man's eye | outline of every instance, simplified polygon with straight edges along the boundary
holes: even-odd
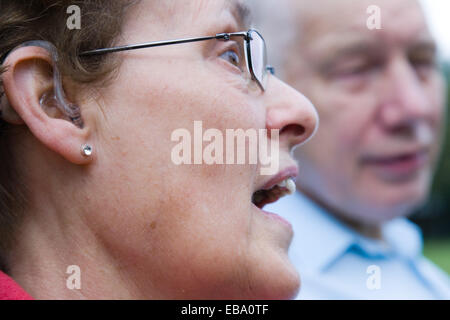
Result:
[[[415,59],[411,59],[411,64],[415,67],[417,68],[422,67],[430,68],[431,69],[436,67],[437,65],[437,63],[435,59],[431,58],[417,58]]]
[[[341,76],[345,76],[360,75],[367,71],[368,70],[367,66],[357,66],[355,67],[344,69],[338,72],[339,75]]]
[[[241,64],[240,58],[238,54],[233,50],[228,50],[222,54],[221,57],[223,59],[234,65],[239,68],[240,68]]]

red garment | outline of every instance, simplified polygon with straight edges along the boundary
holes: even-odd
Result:
[[[33,300],[33,298],[20,287],[15,281],[5,274],[0,271],[0,300]]]

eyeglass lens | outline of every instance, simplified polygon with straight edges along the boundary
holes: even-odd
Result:
[[[251,30],[249,33],[251,39],[249,43],[251,56],[250,57],[251,68],[256,81],[258,81],[264,90],[266,88],[267,72],[266,68],[267,64],[267,51],[264,39],[262,37],[256,30]]]

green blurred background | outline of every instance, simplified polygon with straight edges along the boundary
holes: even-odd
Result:
[[[424,207],[410,218],[421,227],[423,232],[425,242],[424,247],[424,254],[436,264],[450,274],[450,132],[449,128],[450,120],[449,112],[448,111],[446,117],[447,125],[446,140],[438,169],[436,173],[432,190],[429,201]],[[443,67],[447,81],[448,95],[447,104],[447,110],[450,110],[450,63],[446,62]]]

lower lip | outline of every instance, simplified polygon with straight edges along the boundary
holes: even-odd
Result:
[[[416,173],[416,172],[424,167],[428,162],[428,152],[421,152],[410,156],[407,158],[399,160],[395,160],[387,162],[377,162],[367,163],[372,167],[376,169],[381,174],[388,176],[392,178],[400,177],[406,177]]]
[[[272,219],[281,223],[287,227],[292,230],[293,229],[292,224],[282,217],[277,214],[262,210],[255,206],[255,207],[265,215]]]

